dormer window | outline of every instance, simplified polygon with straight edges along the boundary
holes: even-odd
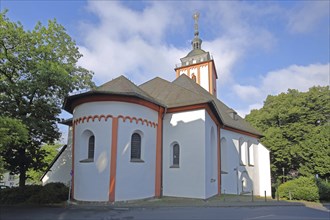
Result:
[[[238,115],[236,111],[235,113],[235,111],[231,109],[232,110],[228,111],[229,116],[234,120],[238,120]]]

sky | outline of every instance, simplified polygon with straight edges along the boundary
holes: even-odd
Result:
[[[64,0],[51,1],[41,0],[0,0],[0,10],[8,9],[7,16],[11,21],[20,21],[26,30],[32,30],[39,20],[45,26],[48,20],[56,19],[76,42],[83,56],[79,61],[78,65],[93,71],[96,85],[100,85],[123,74],[137,86],[157,76],[172,82],[175,78],[174,66],[180,62],[180,58],[184,57],[192,50],[191,42],[194,32],[194,21],[192,17],[194,12],[199,11],[199,36],[203,40],[202,49],[209,52],[214,59],[218,75],[217,86],[219,99],[244,117],[252,109],[260,109],[268,95],[276,95],[291,89],[306,91],[313,86],[329,86],[330,68],[330,33],[330,1],[230,1],[150,1]],[[62,117],[70,118],[69,114],[63,112]]]

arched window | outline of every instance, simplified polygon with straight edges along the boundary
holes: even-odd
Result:
[[[243,138],[240,138],[239,141],[239,148],[240,164],[241,166],[245,166],[246,164],[246,149],[247,151],[246,147],[247,149],[246,143]]]
[[[180,162],[180,146],[177,142],[173,142],[170,146],[170,152],[169,150],[170,155],[169,156],[170,168],[179,168]]]
[[[131,137],[131,160],[140,160],[141,158],[141,135],[137,133],[133,133]]]
[[[210,132],[210,139],[209,156],[208,160],[209,164],[209,173],[211,181],[212,182],[214,182],[217,176],[218,169],[217,158],[217,151],[216,136],[214,127],[212,125]]]
[[[221,173],[224,174],[228,174],[228,157],[229,157],[228,153],[227,144],[227,140],[223,137],[221,140]]]
[[[88,159],[94,159],[95,143],[95,136],[93,135],[89,137],[88,146]]]
[[[248,145],[248,152],[247,150],[248,154],[248,165],[250,166],[254,166],[254,146],[249,140]]]
[[[173,147],[173,164],[171,165],[176,166],[178,167],[179,165],[180,152],[180,148],[178,144],[174,144]]]
[[[88,130],[86,130],[82,133],[81,138],[77,138],[78,141],[77,142],[78,145],[81,145],[81,147],[77,148],[78,154],[82,156],[81,160],[78,162],[85,163],[89,163],[94,162],[95,148],[95,137],[92,131]]]

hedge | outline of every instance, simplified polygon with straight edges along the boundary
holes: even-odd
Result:
[[[292,180],[280,185],[278,189],[280,199],[281,198],[296,200],[317,201],[319,200],[319,191],[318,187],[314,178],[306,177],[299,177],[299,178]]]
[[[59,203],[68,200],[68,196],[69,188],[62,183],[49,183],[44,186],[38,185],[28,185],[24,187],[19,187],[4,189],[0,191],[0,204],[44,204]]]
[[[317,179],[316,183],[319,190],[319,199],[322,201],[330,201],[330,182],[326,182],[325,180]]]

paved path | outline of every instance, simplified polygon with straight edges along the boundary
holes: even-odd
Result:
[[[8,207],[1,207],[0,218],[2,220],[163,220],[167,219],[176,220],[211,220],[220,219],[232,220],[236,219],[249,220],[285,220],[329,220],[330,216],[329,209],[325,208],[326,207],[311,208],[304,206],[267,206],[245,207],[170,207],[154,208],[150,207],[144,208],[115,208],[107,206],[81,206],[59,207],[38,207],[10,206]]]

